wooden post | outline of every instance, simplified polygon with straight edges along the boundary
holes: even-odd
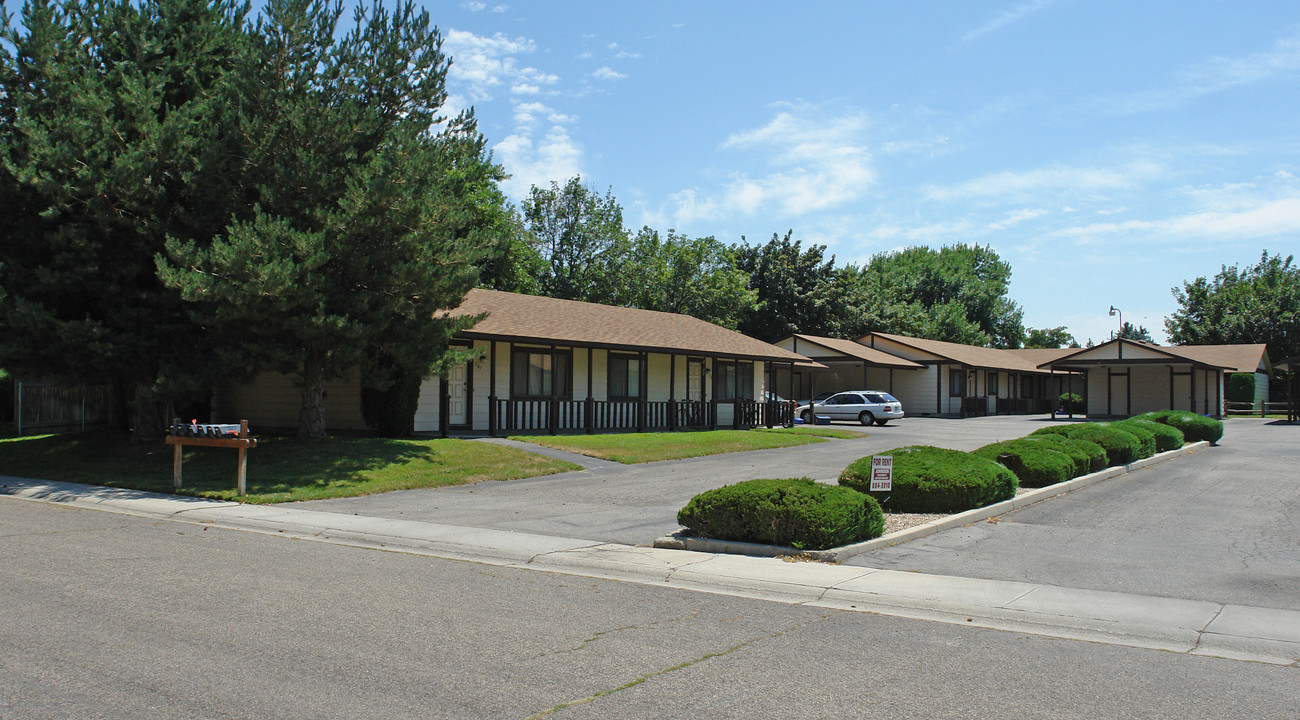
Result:
[[[178,490],[182,488],[182,447],[178,443],[174,448],[173,477],[173,483],[174,489]]]
[[[236,478],[237,493],[240,497],[246,495],[246,471],[247,465],[246,452],[248,448],[256,447],[257,440],[248,436],[248,420],[241,420],[239,434],[236,438],[220,437],[184,437],[177,435],[167,435],[166,442],[174,447],[173,473],[174,489],[182,488],[182,448],[186,445],[208,447],[229,447],[238,449],[238,460]],[[173,427],[180,425],[180,419],[174,419]]]

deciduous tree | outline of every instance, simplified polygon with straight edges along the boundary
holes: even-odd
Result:
[[[1226,265],[1211,279],[1199,277],[1171,290],[1180,307],[1165,320],[1166,331],[1172,343],[1192,345],[1213,344],[1266,343],[1271,357],[1284,358],[1300,354],[1300,267],[1293,265],[1293,256],[1271,255],[1264,249],[1258,263],[1244,269]]]

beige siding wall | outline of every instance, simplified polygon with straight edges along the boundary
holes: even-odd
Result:
[[[301,393],[294,376],[275,373],[263,373],[249,383],[228,385],[217,391],[214,404],[214,416],[223,421],[247,419],[255,433],[268,428],[288,429],[297,427],[301,401]],[[360,404],[360,384],[354,376],[345,380],[327,383],[324,401],[327,430],[362,430],[366,427],[361,415]]]
[[[905,413],[912,415],[934,414],[944,412],[936,403],[936,378],[939,373],[939,366],[929,366],[919,370],[894,370],[894,388],[891,393],[902,403]]]
[[[1129,369],[1132,406],[1126,414],[1135,415],[1153,411],[1170,409],[1170,369],[1166,366],[1134,366]]]

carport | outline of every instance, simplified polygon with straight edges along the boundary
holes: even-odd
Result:
[[[910,379],[926,367],[922,364],[849,340],[800,334],[796,334],[774,344],[780,347],[808,358],[821,366],[796,364],[788,382],[781,377],[776,385],[778,395],[784,398],[805,401],[820,393],[850,390],[876,390],[895,394],[896,375]]]
[[[1264,345],[1159,346],[1149,343],[1125,339],[1115,339],[1091,348],[1086,348],[1039,366],[1045,370],[1081,372],[1086,376],[1087,412],[1088,417],[1123,417],[1159,410],[1181,410],[1222,417],[1224,413],[1225,374],[1238,372],[1268,375],[1268,359]]]

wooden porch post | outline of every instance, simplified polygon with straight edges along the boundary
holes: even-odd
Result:
[[[668,415],[667,421],[669,431],[675,431],[677,428],[677,408],[675,394],[675,365],[676,353],[670,353],[670,376],[669,399],[667,411]]]
[[[558,417],[558,402],[557,398],[558,378],[556,356],[556,345],[549,345],[550,352],[552,379],[552,385],[550,391],[547,422],[549,435],[557,435]]]
[[[441,437],[446,438],[449,436],[449,409],[450,405],[449,388],[449,384],[445,375],[439,376],[439,405],[440,433]]]
[[[594,429],[594,416],[593,375],[593,348],[588,346],[587,369],[586,396],[584,404],[584,429],[587,434],[591,434]]]
[[[498,418],[497,413],[496,374],[496,350],[497,342],[493,339],[490,343],[489,354],[489,395],[488,418],[488,426],[489,436],[495,437],[497,433]]]
[[[638,373],[639,395],[637,402],[637,432],[645,433],[647,416],[648,382],[648,352],[640,351],[638,358],[639,362]]]

